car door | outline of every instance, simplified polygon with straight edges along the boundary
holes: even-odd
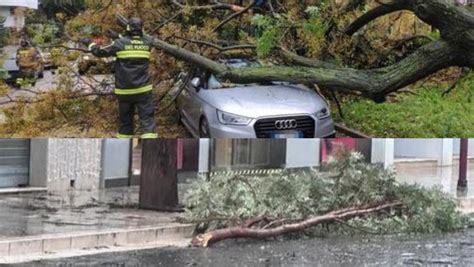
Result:
[[[194,71],[195,74],[188,80],[182,93],[181,97],[181,101],[180,108],[181,114],[184,118],[185,122],[188,126],[192,127],[194,132],[198,133],[199,122],[201,102],[198,95],[198,90],[191,85],[191,80],[195,77],[202,79],[203,75],[201,71]]]
[[[190,118],[192,121],[192,127],[199,133],[200,121],[203,107],[204,103],[201,95],[204,90],[206,90],[206,72],[198,72],[194,77],[200,78],[201,84],[199,88],[195,88],[191,85],[191,81],[189,81],[188,86],[190,94],[190,100],[188,109]]]

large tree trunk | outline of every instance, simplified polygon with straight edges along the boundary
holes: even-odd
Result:
[[[177,139],[143,139],[141,176],[139,200],[140,208],[145,209],[150,209],[160,211],[175,211],[178,207],[177,169]]]
[[[347,92],[357,93],[370,98],[378,102],[384,101],[386,95],[426,77],[440,70],[451,66],[474,67],[474,14],[464,7],[455,5],[454,1],[449,0],[395,0],[386,4],[382,4],[359,18],[346,29],[346,33],[351,35],[367,24],[381,16],[397,11],[404,10],[412,11],[419,18],[428,24],[440,30],[442,38],[420,48],[415,52],[399,62],[387,67],[368,70],[361,70],[345,67],[334,66],[330,64],[296,56],[286,51],[283,55],[292,57],[292,62],[301,66],[285,66],[257,67],[241,69],[229,69],[214,61],[182,48],[177,47],[160,40],[156,40],[155,45],[168,54],[215,73],[218,77],[235,82],[258,82],[279,81],[283,80],[296,83],[314,83],[325,88]]]

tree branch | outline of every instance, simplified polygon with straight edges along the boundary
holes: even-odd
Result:
[[[396,0],[389,4],[383,4],[369,11],[357,19],[352,23],[345,29],[345,33],[349,35],[353,35],[358,30],[377,18],[388,14],[393,12],[402,10],[406,8],[405,4],[405,0]]]
[[[256,5],[256,1],[254,0],[250,5],[239,11],[231,15],[225,19],[220,23],[213,29],[213,32],[216,32],[222,27],[230,21],[242,15],[247,12]]]
[[[216,243],[220,241],[232,238],[250,238],[261,239],[278,236],[291,233],[298,232],[317,225],[337,221],[349,220],[350,219],[356,217],[379,212],[386,209],[403,206],[401,202],[397,202],[364,209],[355,209],[342,212],[330,212],[324,215],[311,217],[300,222],[289,224],[284,224],[278,227],[267,229],[256,229],[240,227],[234,227],[215,230],[195,237],[192,241],[192,245],[206,247]]]

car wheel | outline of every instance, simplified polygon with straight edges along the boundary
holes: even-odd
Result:
[[[206,118],[202,118],[200,123],[199,132],[201,138],[211,138],[210,133],[209,124]]]

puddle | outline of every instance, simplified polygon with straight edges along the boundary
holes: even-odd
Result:
[[[152,211],[138,210],[138,187],[104,190],[93,192],[71,192],[59,195],[44,193],[0,196],[0,239],[7,238],[59,233],[104,230],[164,225],[174,223],[178,214],[165,214]]]

